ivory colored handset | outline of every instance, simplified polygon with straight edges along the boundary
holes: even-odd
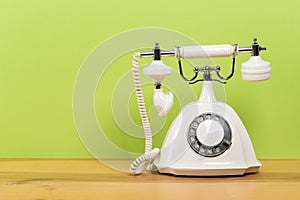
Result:
[[[233,45],[225,44],[223,45],[217,45],[197,46],[185,46],[181,47],[176,51],[175,52],[175,57],[180,58],[185,58],[183,59],[190,58],[200,58],[219,57],[226,57],[231,56],[234,54],[235,48]]]

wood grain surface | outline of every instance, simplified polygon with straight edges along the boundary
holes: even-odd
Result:
[[[212,199],[252,199],[300,199],[300,160],[262,160],[263,165],[257,174],[252,174],[244,176],[212,177],[179,177],[168,175],[163,175],[156,173],[144,173],[138,176],[133,176],[126,172],[118,171],[110,168],[102,164],[97,160],[85,159],[78,160],[66,159],[0,159],[0,200],[63,200],[116,199],[125,200],[130,199],[139,199],[143,200],[152,199],[197,199],[201,200]],[[127,169],[130,162],[125,160],[112,161],[112,167],[117,165],[121,168]]]

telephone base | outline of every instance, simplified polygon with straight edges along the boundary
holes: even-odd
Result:
[[[235,175],[241,175],[249,173],[255,173],[262,164],[257,159],[250,139],[246,129],[238,116],[230,106],[221,102],[210,103],[192,102],[184,107],[171,126],[161,149],[160,156],[155,163],[157,168],[160,173],[167,173],[177,175],[200,176],[212,176]],[[212,141],[217,141],[213,144],[206,144]],[[208,129],[203,129],[204,125],[207,125]],[[219,124],[222,130],[218,132]],[[216,133],[223,133],[221,137]],[[201,141],[207,142],[202,145]],[[203,133],[206,133],[203,138]]]
[[[160,173],[165,174],[169,174],[181,176],[224,176],[243,175],[248,174],[255,173],[257,172],[260,166],[260,165],[256,166],[251,166],[247,168],[239,168],[219,169],[195,169],[175,168],[167,167],[160,169],[159,170]]]

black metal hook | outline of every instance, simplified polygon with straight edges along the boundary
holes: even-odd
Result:
[[[178,61],[179,71],[182,78],[190,84],[194,84],[201,81],[216,81],[223,84],[226,84],[226,82],[220,81],[223,80],[227,80],[233,76],[234,70],[233,71],[227,78],[223,78],[219,73],[220,69],[220,67],[218,66],[214,68],[212,68],[208,66],[201,68],[194,67],[194,76],[191,78],[190,79],[186,78],[184,74],[183,73],[181,61],[179,58]],[[210,75],[210,71],[216,71],[217,74],[221,80],[220,80],[216,79],[212,79]],[[203,79],[194,80],[197,78],[199,72],[203,72],[205,78]],[[233,62],[233,66],[234,68],[234,64]]]
[[[232,67],[230,75],[226,77],[223,77],[220,73],[220,69],[221,71],[220,66],[217,66],[216,69],[216,73],[218,77],[222,80],[228,80],[234,75],[235,65],[235,56],[233,56],[232,61]]]
[[[178,63],[179,69],[180,74],[183,79],[191,84],[194,84],[189,82],[192,81],[196,79],[198,75],[198,71],[194,70],[194,76],[193,77],[189,79],[184,76],[182,68],[181,61],[182,60],[178,59]]]

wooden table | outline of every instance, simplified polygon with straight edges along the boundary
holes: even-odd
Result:
[[[295,199],[300,200],[300,160],[262,160],[263,166],[260,168],[259,173],[236,177],[219,177],[211,178],[179,177],[149,173],[144,173],[139,176],[132,176],[127,173],[114,170],[103,165],[96,160],[44,159],[0,159],[0,200],[8,200],[12,199],[23,200],[83,200],[98,199],[96,200],[117,199],[123,200],[130,199],[152,200],[161,199],[195,199],[199,200],[216,199],[247,199],[251,200],[262,199]],[[115,161],[121,165],[128,164],[128,161]]]

